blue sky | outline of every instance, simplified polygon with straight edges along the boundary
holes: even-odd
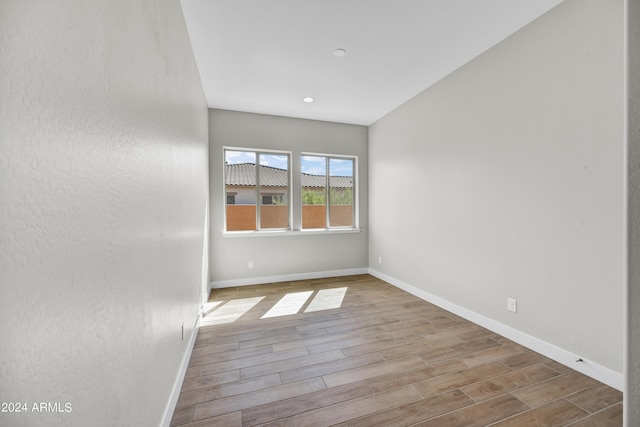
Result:
[[[225,151],[225,161],[227,164],[250,163],[256,163],[256,152],[236,151]],[[269,166],[282,169],[288,169],[288,156],[284,155],[263,153],[260,156],[260,165]]]
[[[225,161],[227,164],[250,163],[256,163],[255,152],[234,151],[225,151]]]
[[[303,155],[301,161],[301,166],[302,172],[315,175],[325,175],[327,158],[322,156],[309,156]],[[340,159],[332,158],[330,161],[330,174],[334,176],[353,176],[353,159]],[[236,151],[227,150],[225,153],[225,162],[229,164],[248,163],[256,163],[256,152]],[[260,156],[260,164],[282,169],[287,169],[288,165],[288,159],[286,155],[262,153]]]
[[[315,175],[326,175],[326,164],[327,158],[319,156],[302,156],[301,165],[302,172]],[[330,176],[353,176],[353,160],[349,159],[334,159],[330,159]]]

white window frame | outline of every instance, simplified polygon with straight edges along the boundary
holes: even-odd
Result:
[[[300,168],[295,172],[299,174],[297,180],[293,180],[294,155],[292,151],[285,150],[265,149],[252,147],[222,146],[222,198],[223,208],[222,235],[226,238],[285,236],[299,236],[360,233],[359,192],[358,156],[308,152],[297,153]],[[353,226],[343,226],[315,229],[302,229],[302,203],[300,198],[302,189],[301,182],[301,164],[302,156],[318,156],[322,157],[353,160],[354,164],[353,177],[354,181],[353,190]],[[256,230],[239,230],[227,231],[226,174],[225,160],[227,151],[240,151],[256,153]],[[287,155],[289,159],[288,164],[288,210],[289,226],[285,229],[259,229],[259,210],[260,205],[259,170],[259,154],[274,154]],[[326,197],[327,204],[325,208],[329,210],[329,196]],[[293,224],[299,224],[300,229],[293,229]],[[330,163],[327,159],[327,169]],[[294,218],[294,213],[299,217]],[[327,186],[325,191],[329,191]],[[299,195],[294,198],[294,194]]]
[[[267,233],[288,231],[292,231],[293,217],[292,180],[292,163],[293,153],[290,151],[239,147],[223,146],[223,173],[223,234],[240,234]],[[234,151],[254,153],[256,157],[256,222],[254,230],[227,230],[227,200],[226,151]],[[260,228],[260,207],[262,206],[260,194],[260,154],[275,155],[284,155],[288,157],[287,180],[288,218],[288,226],[285,228]]]
[[[321,153],[301,152],[300,157],[300,178],[302,175],[302,157],[306,156],[313,157],[323,157],[326,159],[325,182],[325,221],[326,227],[323,229],[306,229],[302,228],[302,221],[300,222],[301,230],[304,232],[327,230],[359,230],[359,207],[358,201],[359,197],[358,178],[358,156]],[[352,191],[353,195],[352,226],[332,226],[330,219],[330,159],[345,160],[353,160],[353,184]],[[302,191],[302,184],[300,184],[300,195]],[[301,204],[300,211],[302,208],[302,202]]]

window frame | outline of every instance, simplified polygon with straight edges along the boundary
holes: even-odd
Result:
[[[311,157],[322,157],[326,158],[325,167],[325,228],[304,228],[302,222],[302,217],[300,223],[300,227],[303,232],[328,230],[359,230],[359,215],[358,198],[359,194],[358,183],[358,156],[352,155],[343,155],[312,152],[300,152],[300,195],[302,195],[303,186],[302,185],[302,158],[306,156]],[[331,202],[330,197],[330,167],[331,159],[340,160],[349,160],[353,162],[352,178],[353,182],[352,191],[352,225],[342,226],[337,225],[332,227],[330,217]],[[301,200],[300,206],[300,210],[302,210],[303,205]]]
[[[293,155],[292,151],[228,146],[222,146],[223,178],[223,234],[235,234],[285,232],[292,231],[293,217],[292,163]],[[243,152],[255,154],[256,175],[255,176],[255,209],[256,221],[255,228],[251,230],[228,230],[227,213],[227,188],[226,153],[229,151]],[[287,188],[284,194],[287,198],[287,209],[288,223],[287,227],[279,228],[261,228],[261,206],[272,206],[262,204],[260,177],[260,154],[271,155],[279,155],[287,157]]]
[[[221,199],[223,204],[222,227],[222,235],[226,238],[260,237],[279,236],[300,236],[338,234],[349,234],[360,233],[359,193],[358,156],[312,152],[296,152],[296,160],[294,160],[294,152],[289,150],[266,149],[262,148],[231,146],[226,145],[222,147],[222,194]],[[352,226],[341,226],[302,229],[302,202],[301,198],[302,188],[301,178],[302,174],[302,156],[312,156],[327,157],[327,169],[328,171],[330,158],[353,160],[353,201]],[[255,153],[256,157],[256,227],[252,230],[227,230],[227,190],[226,151],[235,151]],[[261,204],[260,199],[259,154],[284,155],[288,156],[288,166],[287,175],[288,185],[286,195],[288,199],[288,228],[259,228],[260,222],[259,213]],[[330,206],[328,194],[325,207],[327,214]],[[293,177],[295,167],[297,178]],[[327,185],[329,177],[327,172]],[[327,186],[325,192],[330,190]]]

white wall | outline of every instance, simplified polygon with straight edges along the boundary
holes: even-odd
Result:
[[[630,426],[640,425],[640,406],[636,404],[640,399],[640,0],[628,0],[627,28],[628,46],[628,112],[627,134],[628,142],[628,190],[629,194],[628,213],[628,232],[629,244],[628,248],[629,272],[627,295],[628,300],[627,323],[628,339],[627,356],[625,365],[627,377],[625,396],[625,425]]]
[[[580,357],[621,374],[623,361],[623,288],[625,265],[623,91],[623,1],[569,0],[373,124],[369,130],[370,200],[370,266],[383,274]],[[518,314],[507,312],[507,296],[518,300]],[[398,210],[395,204],[404,202],[415,209]],[[422,193],[417,201],[412,187]]]
[[[211,229],[211,279],[215,287],[260,282],[265,278],[284,278],[316,273],[343,271],[367,268],[368,227],[367,206],[367,127],[360,126],[221,110],[210,110],[210,171]],[[347,234],[231,238],[223,236],[224,224],[223,216],[225,199],[224,193],[223,146],[292,151],[293,184],[299,186],[300,152],[309,152],[358,156],[358,174],[359,184],[358,195],[361,233]],[[300,213],[293,215],[294,229],[300,229]],[[294,205],[299,205],[301,196],[298,192],[293,192]],[[248,269],[248,261],[254,261],[254,269]]]
[[[0,4],[0,236],[0,402],[34,403],[71,404],[71,413],[0,414],[0,426],[158,426],[163,415],[198,313],[206,268],[206,203],[208,196],[207,159],[207,110],[179,3],[174,0],[19,1],[3,0]],[[184,322],[187,338],[182,341],[181,326]]]

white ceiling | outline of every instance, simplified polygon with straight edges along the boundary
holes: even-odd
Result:
[[[182,6],[206,97],[209,107],[232,110],[365,125],[369,125],[564,0],[181,0]],[[344,57],[337,57],[332,53],[340,47],[348,52]],[[314,103],[303,103],[304,97],[314,97]]]

